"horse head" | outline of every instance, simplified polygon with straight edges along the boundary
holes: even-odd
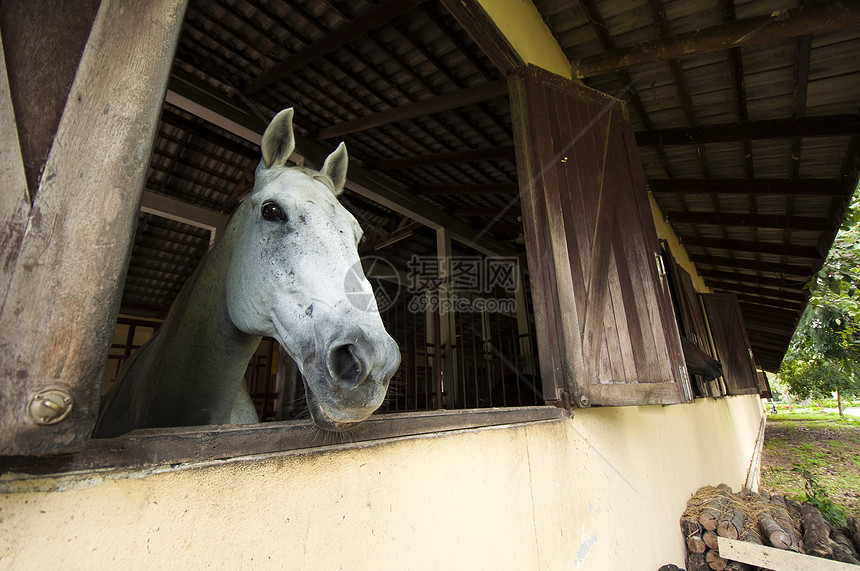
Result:
[[[297,364],[305,380],[306,398],[315,425],[330,431],[347,430],[365,419],[382,404],[391,377],[401,362],[398,346],[384,328],[369,284],[362,269],[356,248],[363,232],[355,219],[336,199],[345,186],[348,157],[343,143],[326,159],[320,171],[286,165],[294,149],[292,109],[281,111],[272,121],[262,139],[262,160],[257,168],[254,189],[234,215],[238,220],[226,232],[238,232],[227,276],[227,303],[230,320],[243,333],[275,337]]]

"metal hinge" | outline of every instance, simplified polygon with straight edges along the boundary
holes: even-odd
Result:
[[[665,264],[661,255],[655,252],[654,255],[656,265],[658,274],[661,280],[661,281],[665,278],[666,274]]]

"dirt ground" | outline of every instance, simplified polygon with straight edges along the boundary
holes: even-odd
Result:
[[[762,488],[772,493],[780,493],[798,499],[804,492],[804,480],[792,469],[798,466],[809,469],[828,493],[832,501],[845,508],[846,514],[860,518],[860,423],[829,420],[816,420],[801,418],[784,419],[787,415],[779,415],[775,419],[769,418],[766,427],[762,466]]]

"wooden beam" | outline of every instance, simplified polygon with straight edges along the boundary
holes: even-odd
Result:
[[[526,63],[484,9],[478,0],[440,0],[440,2],[450,13],[474,41],[483,53],[488,57],[503,76],[508,76]]]
[[[430,205],[424,200],[406,191],[392,187],[390,183],[356,163],[350,163],[347,184],[348,189],[389,209],[435,230],[442,227],[448,228],[455,239],[488,256],[517,256],[517,250],[509,245],[487,237],[485,231],[472,228],[443,211]],[[187,78],[180,82],[171,82],[171,89],[175,93],[168,93],[168,98],[180,105],[189,105],[184,110],[197,114],[205,112],[207,120],[247,140],[258,141],[267,124],[242,101],[213,94],[207,88]],[[297,151],[293,155],[299,154],[311,165],[321,167],[330,150],[311,140],[296,134]]]
[[[240,155],[249,159],[258,160],[260,155],[259,150],[251,148],[225,136],[212,129],[167,109],[164,109],[161,114],[161,120],[167,124],[184,129],[191,132],[195,135],[232,152]]]
[[[745,283],[764,285],[785,288],[803,289],[807,280],[797,279],[789,279],[765,277],[752,274],[747,274],[707,269],[697,270],[697,272],[700,276],[723,280],[734,281]]]
[[[724,558],[758,567],[770,569],[802,569],[806,571],[856,571],[857,566],[850,564],[831,560],[741,541],[718,537],[719,554]]]
[[[229,220],[229,216],[220,212],[201,207],[160,194],[145,189],[141,202],[141,211],[208,230],[210,234],[210,245],[214,243],[216,236],[220,236]]]
[[[371,8],[334,31],[305,47],[278,63],[270,67],[254,78],[244,84],[241,89],[244,94],[251,95],[258,92],[267,86],[314,62],[335,51],[346,44],[374,30],[382,27],[395,18],[407,13],[420,4],[424,0],[388,0]]]
[[[823,196],[844,196],[844,189],[842,183],[837,179],[675,179],[653,179],[648,181],[648,189],[653,193],[676,193],[691,194],[695,193],[784,195]]]
[[[334,125],[318,130],[311,138],[318,140],[323,140],[406,120],[463,107],[467,105],[486,101],[507,95],[508,90],[506,80],[498,80],[404,105]]]
[[[778,323],[792,323],[796,324],[800,319],[801,315],[797,313],[793,313],[777,310],[757,304],[746,302],[738,302],[744,315],[756,316],[774,321]]]
[[[743,302],[765,306],[787,311],[794,311],[801,314],[807,304],[788,300],[779,300],[771,298],[738,293],[736,295],[739,302]]]
[[[752,270],[767,273],[774,273],[782,275],[792,275],[810,279],[816,270],[810,266],[806,266],[751,260],[747,260],[694,254],[690,256],[691,261],[697,265],[716,266]]]
[[[0,37],[0,190],[0,260],[14,260],[25,235],[31,206],[24,162],[19,141],[19,136],[6,68],[4,48]],[[12,274],[4,267],[0,274],[0,308],[4,303],[6,294]]]
[[[460,195],[466,194],[481,195],[519,194],[519,187],[517,183],[501,183],[499,184],[447,185],[420,185],[411,188],[412,192],[421,195],[433,196]]]
[[[719,238],[701,238],[693,236],[680,235],[681,241],[685,245],[713,249],[720,249],[778,255],[782,256],[801,257],[817,260],[824,258],[815,247],[779,244],[756,241],[728,240]]]
[[[629,47],[570,61],[575,74],[579,79],[621,70],[625,70],[638,65],[648,64],[691,55],[729,49],[752,44],[789,38],[809,34],[832,31],[860,25],[860,7],[855,3],[827,1],[804,6],[775,11],[759,16],[724,23],[691,32],[642,43]]]
[[[860,115],[836,115],[739,122],[642,131],[635,133],[638,146],[661,145],[681,145],[781,138],[842,136],[860,134]]]
[[[473,207],[472,207],[454,207],[449,210],[450,214],[461,216],[478,216],[495,217],[497,216],[509,218],[515,218],[520,216],[520,209],[516,208]]]
[[[767,307],[762,307],[760,311],[750,311],[746,308],[751,307],[749,304],[743,304],[741,310],[744,315],[747,322],[767,323],[780,328],[793,331],[799,321],[799,317],[795,314],[781,314],[771,309],[769,312]]]
[[[684,223],[727,226],[739,226],[765,228],[805,230],[820,232],[827,230],[828,220],[824,218],[813,217],[766,215],[726,213],[670,211],[666,213],[666,218],[673,223]]]
[[[470,150],[400,158],[396,159],[384,159],[364,162],[364,167],[373,170],[389,170],[404,169],[424,166],[464,162],[498,160],[515,160],[514,146],[509,146]]]
[[[759,287],[731,283],[706,279],[705,282],[711,289],[746,293],[776,299],[794,301],[804,303],[808,301],[809,293],[788,292]]]
[[[0,455],[39,455],[79,449],[89,437],[97,412],[105,360],[109,352],[143,187],[168,77],[186,7],[187,0],[155,0],[133,4],[119,0],[102,0],[71,88],[44,171],[18,255],[5,263],[12,275],[5,303],[0,311],[0,378],[5,379],[0,397]],[[43,424],[59,410],[69,406],[68,416],[54,424]],[[54,402],[54,406],[44,406],[37,397],[44,390],[53,391],[43,398]]]

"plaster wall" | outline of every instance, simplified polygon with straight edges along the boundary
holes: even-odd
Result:
[[[578,411],[568,419],[352,444],[181,467],[30,478],[9,473],[0,479],[0,568],[25,570],[65,568],[192,569],[578,569],[589,570],[654,569],[667,562],[683,565],[684,547],[677,521],[689,496],[701,485],[723,482],[740,489],[756,445],[763,409],[758,396],[703,399],[686,405],[608,408]]]

